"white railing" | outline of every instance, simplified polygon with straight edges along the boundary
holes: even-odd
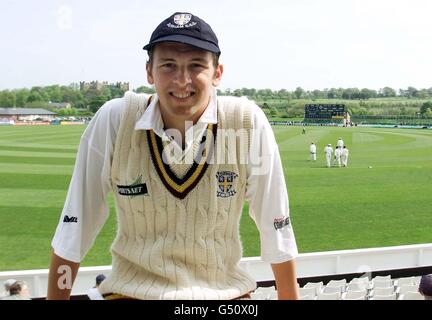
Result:
[[[432,244],[427,244],[348,250],[321,252],[299,254],[297,258],[297,272],[298,278],[354,273],[367,273],[375,271],[425,267],[432,266]],[[32,297],[42,297],[46,296],[48,277],[48,269],[15,271],[0,272],[0,283],[11,278],[26,281],[29,286],[30,292]],[[80,268],[72,290],[72,295],[79,295],[86,294],[89,288],[94,286],[95,278],[98,274],[103,273],[106,275],[111,271],[111,266],[99,266],[97,267],[82,267]],[[274,278],[269,264],[261,261],[259,257],[249,257],[241,260],[242,267],[252,274],[257,281],[264,281],[273,280]]]

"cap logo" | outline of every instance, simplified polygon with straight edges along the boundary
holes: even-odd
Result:
[[[191,19],[192,15],[190,14],[178,14],[174,16],[174,23],[178,25],[183,26],[188,23]]]
[[[173,28],[187,28],[195,26],[198,23],[194,22],[189,23],[192,17],[192,14],[184,13],[180,14],[178,14],[174,15],[173,20],[175,24],[169,23],[167,25],[168,27]]]

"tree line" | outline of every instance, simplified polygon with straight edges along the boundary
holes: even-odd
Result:
[[[231,90],[233,89],[218,90],[218,93],[222,95],[245,96],[258,98],[279,99],[285,99],[289,100],[296,99],[334,99],[357,100],[365,100],[375,98],[395,98],[397,97],[411,99],[425,99],[432,98],[432,87],[427,89],[418,89],[413,87],[409,87],[406,89],[400,89],[397,91],[394,89],[389,87],[385,87],[378,90],[363,88],[332,88],[320,90],[306,90],[298,86],[295,90],[291,91],[284,89],[277,90],[246,88]]]
[[[345,103],[351,114],[360,115],[398,115],[402,114],[413,115],[419,113],[423,115],[432,115],[432,101],[425,101],[432,98],[432,87],[427,89],[419,89],[412,87],[396,90],[390,87],[385,87],[378,90],[363,88],[332,88],[320,90],[306,90],[298,86],[294,91],[283,89],[278,90],[249,88],[217,90],[219,95],[246,96],[256,101],[270,117],[289,117],[302,116],[304,104],[313,102],[330,103]],[[54,102],[66,102],[71,104],[72,108],[68,110],[54,111],[72,114],[80,110],[87,110],[91,113],[95,112],[108,100],[123,96],[125,91],[113,85],[107,85],[98,90],[90,88],[82,91],[77,83],[73,83],[68,86],[55,85],[47,86],[35,86],[30,89],[26,88],[0,91],[0,107],[7,108],[14,107],[43,108],[52,110],[56,108],[49,105]],[[140,93],[155,93],[154,87],[141,86],[133,91]]]

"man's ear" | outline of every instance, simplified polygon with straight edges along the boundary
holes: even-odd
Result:
[[[146,63],[147,79],[148,83],[152,85],[154,84],[154,80],[152,72],[152,68],[150,63]]]
[[[219,64],[216,69],[215,72],[214,77],[212,82],[213,86],[217,87],[220,83],[222,77],[223,71],[223,65],[221,64]]]

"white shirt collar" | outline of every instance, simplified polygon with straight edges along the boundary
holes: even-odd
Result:
[[[164,126],[159,107],[159,102],[158,95],[154,94],[152,98],[151,102],[135,125],[135,130],[152,130],[158,135],[163,138],[164,132],[163,128]],[[197,123],[202,123],[209,124],[207,123],[217,124],[217,93],[216,88],[213,88],[208,106],[197,122]]]

